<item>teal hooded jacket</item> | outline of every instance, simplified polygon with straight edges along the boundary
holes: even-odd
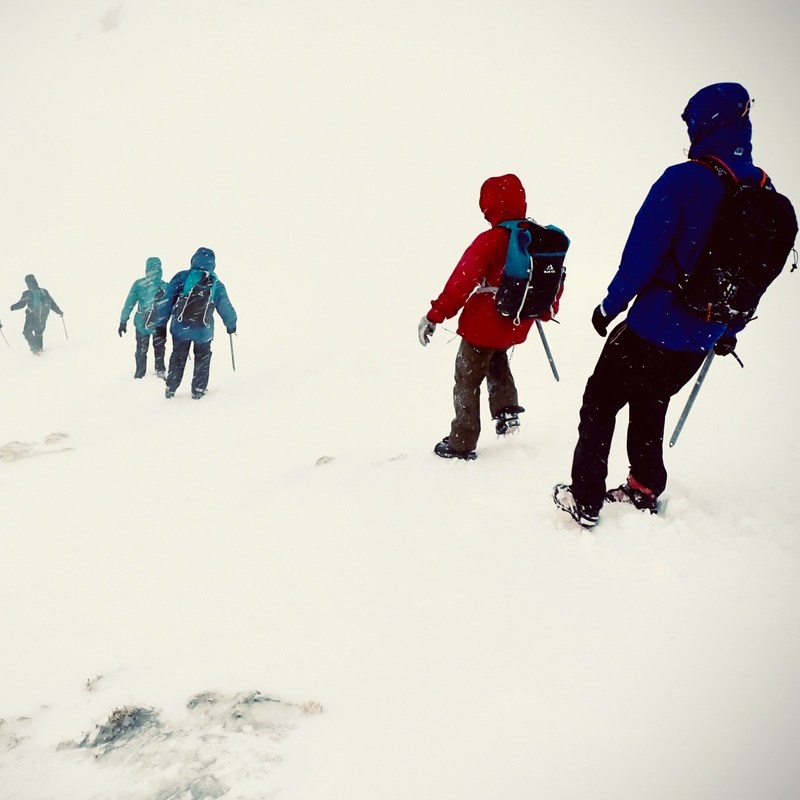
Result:
[[[155,320],[156,314],[155,306],[165,293],[167,284],[162,278],[162,267],[161,260],[156,257],[151,257],[146,260],[145,277],[135,280],[129,292],[120,316],[120,323],[127,323],[134,306],[138,305],[134,318],[134,324],[138,335],[147,336],[156,332]]]

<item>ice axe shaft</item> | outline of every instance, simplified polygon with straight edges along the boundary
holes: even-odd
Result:
[[[699,374],[689,397],[669,442],[670,447],[674,446],[677,441],[681,431],[697,396],[712,362],[715,356],[714,350],[711,350],[703,363]]]
[[[551,370],[556,381],[560,380],[558,372],[541,323],[537,318],[536,324]]]
[[[229,334],[230,342],[232,368],[234,372],[236,369],[234,350],[233,339],[233,334]]]

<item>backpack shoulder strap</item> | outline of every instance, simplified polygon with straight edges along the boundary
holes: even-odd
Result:
[[[692,161],[703,164],[711,169],[729,185],[739,185],[741,182],[727,163],[715,156],[703,156],[691,159]],[[761,176],[758,182],[759,189],[771,184],[769,177],[760,167]]]

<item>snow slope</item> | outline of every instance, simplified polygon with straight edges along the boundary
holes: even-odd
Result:
[[[686,24],[686,9],[572,2],[545,10],[523,2],[370,4],[168,2],[2,4],[0,28],[14,34],[1,52],[4,263],[0,293],[11,304],[32,271],[67,313],[47,326],[44,355],[34,359],[21,336],[22,313],[3,312],[2,364],[0,590],[0,800],[96,800],[466,798],[791,800],[799,791],[800,564],[795,479],[800,463],[796,407],[797,275],[782,274],[738,348],[746,368],[718,358],[676,447],[668,451],[667,513],[660,518],[608,507],[595,534],[580,531],[550,502],[551,485],[568,478],[580,396],[601,344],[588,319],[616,264],[632,216],[660,169],[684,157],[680,110],[693,91],[715,80],[741,80],[754,95],[755,156],[790,197],[800,197],[800,168],[788,144],[798,121],[789,76],[797,73],[790,14],[768,2],[739,20],[730,4],[709,3]],[[442,462],[430,449],[448,431],[455,321],[442,325],[423,351],[415,327],[468,242],[483,228],[476,193],[485,176],[511,170],[527,183],[532,215],[565,228],[573,241],[560,325],[545,326],[562,381],[554,382],[538,340],[515,349],[512,360],[526,412],[520,433],[504,442],[486,425],[475,463]],[[209,396],[195,403],[184,385],[169,403],[155,375],[133,381],[133,339],[114,335],[125,294],[149,255],[161,255],[169,277],[201,246],[212,247],[240,320],[233,371],[229,339],[218,327]],[[734,33],[765,44],[735,51],[705,34],[723,10]],[[568,37],[544,41],[512,21],[532,15]],[[626,475],[623,416],[610,479]],[[690,387],[669,410],[672,430]]]

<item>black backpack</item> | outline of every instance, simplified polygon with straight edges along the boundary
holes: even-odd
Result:
[[[745,324],[753,318],[762,295],[782,270],[789,254],[793,250],[798,224],[792,203],[776,190],[763,170],[761,181],[739,181],[722,161],[711,157],[697,160],[713,169],[725,181],[726,188],[717,217],[703,247],[690,272],[680,275],[677,284],[677,295],[690,312],[707,321],[730,323],[743,320]]]
[[[543,226],[530,219],[524,219],[498,223],[510,231],[510,236],[502,278],[496,293],[496,308],[501,315],[513,318],[516,325],[522,319],[537,318],[551,310],[564,282],[566,273],[564,261],[570,241],[562,230],[552,225]]]
[[[213,293],[216,277],[209,272],[203,271],[202,276],[186,291],[186,285],[188,277],[184,284],[184,289],[177,299],[173,313],[174,318],[183,323],[191,325],[203,325],[209,327],[214,308]]]

